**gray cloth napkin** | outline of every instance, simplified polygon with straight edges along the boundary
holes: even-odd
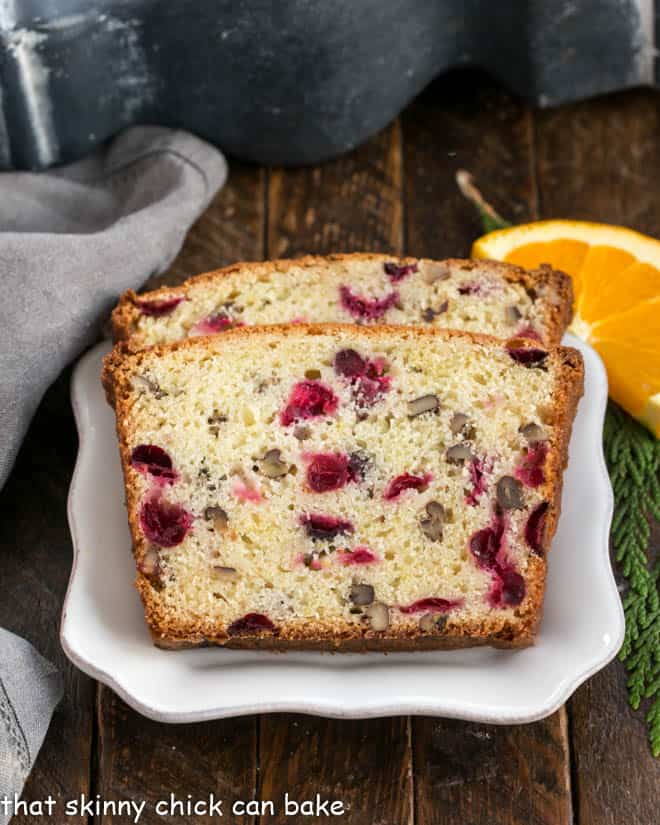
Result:
[[[44,739],[52,711],[62,693],[61,677],[53,666],[40,656],[28,642],[0,628],[0,801],[7,798],[12,806],[0,806],[0,824],[8,822],[13,811],[15,794],[20,795],[23,785]]]
[[[99,328],[122,290],[138,287],[150,274],[163,270],[176,255],[190,226],[226,179],[226,162],[219,151],[188,133],[156,127],[136,127],[123,132],[107,149],[74,164],[42,173],[0,173],[0,271],[3,289],[0,314],[0,487],[8,476],[23,437],[44,391],[62,369],[98,336]],[[0,800],[21,791],[62,691],[58,677],[29,644],[0,630]],[[0,804],[0,825],[7,821]]]

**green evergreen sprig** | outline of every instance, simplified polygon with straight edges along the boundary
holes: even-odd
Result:
[[[629,700],[632,707],[637,710],[645,699],[650,701],[650,707],[646,716],[653,756],[660,757],[660,599],[658,586],[660,581],[660,558],[652,563],[649,547],[651,532],[650,517],[660,520],[660,441],[613,402],[609,402],[604,429],[604,450],[614,494],[615,504],[611,535],[615,558],[628,585],[623,601],[626,620],[626,633],[620,656],[627,669]]]
[[[611,543],[619,570],[626,582],[623,603],[626,621],[625,638],[619,657],[625,664],[630,705],[636,710],[643,704],[649,706],[646,716],[652,753],[657,758],[660,753],[660,556],[653,562],[650,547],[651,527],[650,518],[660,520],[660,441],[651,433],[613,402],[609,401],[605,419],[603,436],[604,450],[614,496],[614,510],[611,531]],[[485,233],[511,226],[484,199],[467,172],[460,170],[455,178],[461,192],[477,208]]]

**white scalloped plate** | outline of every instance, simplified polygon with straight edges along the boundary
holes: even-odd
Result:
[[[569,335],[565,342],[582,350],[586,365],[586,386],[574,426],[565,481],[560,524],[553,543],[543,621],[536,646],[520,651],[477,649],[447,652],[341,654],[256,652],[204,649],[170,652],[157,649],[151,643],[133,581],[134,570],[112,411],[107,406],[100,383],[101,359],[110,347],[105,342],[81,358],[73,376],[72,399],[80,436],[80,449],[69,496],[69,519],[76,555],[63,612],[61,639],[66,654],[80,669],[114,689],[127,703],[146,716],[165,722],[188,722],[260,712],[292,711],[336,717],[368,717],[407,714],[434,715],[495,723],[521,723],[540,719],[554,712],[584,680],[606,665],[618,652],[624,635],[624,618],[609,559],[608,538],[613,499],[602,452],[602,427],[607,395],[607,378],[601,361],[591,348]]]

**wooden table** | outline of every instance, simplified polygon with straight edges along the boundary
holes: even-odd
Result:
[[[292,715],[269,715],[170,727],[143,719],[106,688],[86,677],[66,661],[58,642],[60,612],[72,557],[64,506],[77,447],[65,373],[47,393],[0,499],[2,594],[0,625],[27,637],[65,672],[66,691],[24,794],[28,801],[52,794],[61,801],[85,793],[109,799],[155,799],[170,791],[181,796],[280,799],[287,790],[299,798],[338,797],[351,807],[338,823],[446,825],[659,825],[660,761],[651,759],[642,715],[627,707],[624,667],[616,661],[580,688],[566,706],[544,721],[519,727],[498,727],[428,718],[339,721]],[[340,251],[369,250],[437,257],[465,255],[480,228],[472,210],[455,189],[454,172],[467,167],[502,214],[516,221],[558,216],[619,222],[660,237],[660,97],[649,91],[630,92],[553,111],[534,112],[482,75],[466,71],[440,79],[390,127],[350,155],[319,167],[293,170],[263,169],[232,162],[229,182],[190,233],[183,250],[163,280],[167,281],[237,260]],[[257,817],[224,817],[225,822],[257,822]],[[141,823],[163,822],[151,810],[142,817]],[[212,819],[179,817],[167,821],[204,823]],[[259,820],[267,825],[285,822],[281,814]],[[107,815],[96,822],[129,822]],[[15,822],[47,821],[28,816]],[[60,811],[54,822],[69,822]],[[100,577],[106,561],[98,558]]]

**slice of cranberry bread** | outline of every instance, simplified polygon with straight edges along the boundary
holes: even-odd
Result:
[[[513,335],[537,339],[549,345],[558,344],[571,316],[572,295],[569,277],[547,267],[533,272],[500,262],[460,260],[393,259],[380,255],[357,254],[257,263],[243,263],[192,278],[180,286],[165,288],[139,296],[130,291],[124,294],[113,314],[113,329],[116,340],[128,340],[134,349],[223,331],[234,326],[299,322],[368,323],[433,326],[485,333],[506,339]]]
[[[208,643],[231,646],[406,649],[475,645],[520,646],[532,643],[541,612],[548,551],[559,513],[561,484],[573,414],[582,389],[583,368],[579,352],[565,347],[543,349],[526,339],[501,340],[464,333],[399,327],[292,326],[235,329],[220,337],[206,337],[135,352],[120,344],[105,360],[104,385],[115,409],[140,592],[155,643],[167,648]]]

